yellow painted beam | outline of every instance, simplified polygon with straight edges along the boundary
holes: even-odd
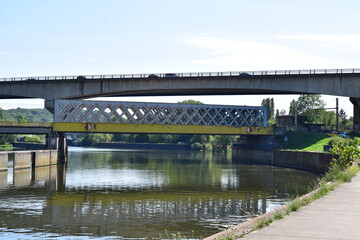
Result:
[[[109,123],[75,123],[53,122],[53,131],[58,132],[77,132],[100,133],[144,133],[179,134],[193,134],[236,135],[274,135],[274,131],[273,127],[246,127],[218,126],[187,125],[172,125],[150,124],[131,124]]]

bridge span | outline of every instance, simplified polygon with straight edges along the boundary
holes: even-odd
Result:
[[[273,127],[267,127],[267,111],[265,107],[238,106],[224,105],[186,104],[152,103],[122,102],[98,101],[60,100],[55,100],[54,123],[28,123],[0,122],[0,133],[18,133],[49,134],[52,132],[75,132],[98,133],[143,133],[176,134],[196,134],[259,135],[274,135]]]
[[[0,99],[21,98],[38,98],[45,99],[45,107],[52,112],[54,111],[54,99],[83,99],[96,97],[119,96],[154,96],[177,95],[219,95],[242,94],[323,94],[349,97],[354,106],[354,124],[360,127],[360,69],[319,69],[317,70],[299,70],[265,71],[226,72],[147,74],[131,74],[76,76],[34,77],[4,78],[0,80]]]

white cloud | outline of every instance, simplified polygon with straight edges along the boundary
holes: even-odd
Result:
[[[278,38],[289,39],[301,40],[318,41],[323,41],[336,43],[347,44],[345,43],[352,44],[360,44],[360,35],[356,34],[357,35],[324,35],[310,34],[307,34],[303,35],[288,35],[278,36]]]
[[[351,35],[328,35],[310,34],[307,34],[303,35],[290,35],[278,36],[277,38],[281,39],[294,40],[306,41],[311,43],[321,48],[334,49],[345,51],[351,53],[360,53],[360,36],[359,34]]]
[[[272,43],[262,42],[257,42],[238,40],[230,40],[218,38],[204,37],[188,39],[187,43],[207,50],[207,52],[211,56],[205,59],[193,60],[192,63],[209,65],[224,70],[224,69],[239,70],[262,70],[299,69],[310,68],[308,69],[319,68],[335,68],[342,67],[335,64],[331,59],[302,51],[298,50],[295,48],[286,47]]]

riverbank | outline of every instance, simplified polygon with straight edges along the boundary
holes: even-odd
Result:
[[[208,240],[227,239],[235,239],[239,238],[244,239],[305,239],[344,239],[331,236],[333,230],[338,233],[339,229],[355,229],[350,223],[357,220],[360,216],[360,214],[352,215],[348,221],[345,214],[353,211],[352,207],[360,195],[360,182],[359,167],[357,163],[350,168],[342,172],[339,168],[334,168],[329,172],[320,180],[318,188],[311,192],[284,205],[273,210],[227,230],[204,239]],[[355,211],[360,212],[360,204],[357,204]],[[352,238],[345,239],[359,239],[359,233]],[[319,237],[319,233],[324,234],[325,238]],[[326,230],[329,225],[332,231]],[[338,220],[339,213],[343,216]],[[312,227],[322,225],[322,228]],[[326,220],[330,218],[331,224]],[[344,188],[348,189],[345,191],[341,190]],[[352,196],[350,200],[348,194]],[[344,204],[344,199],[348,204]]]
[[[334,186],[335,190],[330,192],[326,195],[309,205],[303,207],[298,211],[291,212],[288,216],[272,223],[268,227],[253,231],[249,234],[244,236],[243,239],[267,239],[271,240],[288,239],[352,239],[360,239],[360,233],[358,230],[360,227],[359,217],[360,219],[360,204],[357,203],[360,196],[360,176],[358,173],[351,181],[338,186]]]

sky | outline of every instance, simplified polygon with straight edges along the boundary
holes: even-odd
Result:
[[[304,0],[300,1],[270,0],[255,0],[251,1],[233,0],[95,0],[0,0],[0,78],[9,77],[21,77],[108,74],[143,73],[209,72],[230,71],[324,69],[360,68],[360,23],[359,19],[360,1],[350,0]],[[186,99],[194,99],[210,104],[248,105],[255,106],[261,104],[262,98],[275,97],[275,108],[288,111],[291,99],[297,99],[299,95],[260,95],[258,96],[192,96],[174,97],[116,98],[111,100],[136,101],[175,102]],[[16,100],[0,100],[0,107],[4,109],[20,107],[43,107],[42,99],[28,100]],[[339,97],[339,104],[350,117],[352,114],[352,106],[347,97]],[[328,107],[335,107],[335,96],[322,96]]]

